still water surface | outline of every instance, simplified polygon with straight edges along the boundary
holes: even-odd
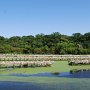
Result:
[[[49,73],[45,73],[31,74],[10,74],[11,76],[24,77],[36,76],[41,77],[60,77],[61,79],[61,77],[74,78],[90,78],[90,71],[84,71],[80,72],[73,72],[75,73],[65,72],[60,73],[58,72]]]
[[[0,90],[90,90],[90,84],[89,86],[90,82],[88,83],[86,79],[85,80],[85,82],[79,81],[79,82],[77,81],[73,83],[72,81],[71,83],[69,82],[52,83],[47,83],[49,84],[45,83],[38,83],[24,82],[14,82],[0,81]],[[7,76],[11,76],[24,77],[28,77],[27,78],[31,76],[46,77],[51,77],[49,78],[53,77],[60,78],[58,77],[62,78],[60,77],[74,78],[86,78],[90,79],[90,71],[85,71],[81,72],[76,72],[72,73],[68,72],[58,73],[60,72],[49,73],[45,73],[31,74],[11,74]]]

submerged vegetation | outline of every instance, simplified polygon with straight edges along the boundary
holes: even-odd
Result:
[[[30,36],[25,36],[19,37],[21,36],[15,36],[8,38],[6,38],[2,36],[0,36],[0,53],[12,53],[27,54],[90,54],[90,32],[86,33],[83,35],[80,33],[74,33],[73,35],[69,36],[60,34],[59,32],[56,32],[49,35],[39,34],[35,35],[37,36],[28,35]]]

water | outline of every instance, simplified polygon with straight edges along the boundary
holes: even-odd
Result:
[[[70,72],[66,72],[58,73],[60,72],[46,73],[30,74],[11,74],[7,76],[11,76],[23,77],[27,77],[27,78],[31,76],[46,77],[54,77],[58,78],[63,77],[71,78],[71,79],[67,79],[68,80],[70,80],[70,82],[68,81],[52,82],[52,81],[48,83],[45,83],[49,81],[47,81],[42,83],[38,83],[32,82],[34,83],[30,82],[18,82],[12,81],[14,82],[6,81],[0,81],[0,90],[90,90],[90,79],[89,81],[90,75],[90,71],[85,71],[77,72],[77,71],[72,73]],[[74,79],[72,79],[73,78],[85,78],[83,79],[78,79],[80,80]],[[89,79],[84,79],[87,78]],[[61,78],[60,80],[62,80]]]
[[[39,86],[34,83],[35,84],[24,82],[13,82],[1,81],[0,84],[0,90],[40,90]]]
[[[6,81],[0,81],[0,90],[90,90],[90,79],[89,81],[90,77],[90,70],[86,71],[86,70],[81,71],[83,70],[78,71],[77,69],[75,72],[75,70],[72,72],[61,72],[63,73],[58,72],[46,73],[30,74],[19,74],[15,73],[17,74],[11,74],[7,76],[11,76],[23,77],[27,77],[27,78],[32,76],[37,77],[35,76],[42,77],[50,77],[48,78],[54,77],[59,78],[63,77],[67,77],[67,80],[70,80],[70,83],[69,81],[65,81],[63,82],[64,81],[57,82],[53,82],[52,84],[52,81],[48,83],[45,83],[49,81],[47,81],[42,83],[22,82],[18,82],[12,81],[14,82]],[[75,78],[83,78],[85,79],[80,79],[78,80]],[[72,79],[73,77],[75,79]],[[69,79],[70,77],[71,79]]]
[[[82,82],[75,81],[77,82],[62,82],[58,83],[60,82],[56,83],[39,83],[41,84],[35,83],[21,82],[5,82],[7,81],[3,82],[0,82],[0,90],[90,90],[90,82],[89,82],[85,80],[85,84],[81,81]]]
[[[79,72],[73,72],[75,73],[67,72],[58,73],[60,72],[47,73],[43,73],[33,74],[10,74],[10,76],[24,77],[36,76],[41,77],[61,77],[74,78],[90,78],[90,71],[83,71]]]

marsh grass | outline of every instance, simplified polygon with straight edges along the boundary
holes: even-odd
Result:
[[[17,74],[19,73],[24,74],[22,73],[27,74],[33,74],[47,72],[68,72],[73,69],[90,69],[90,65],[83,65],[79,66],[81,65],[77,66],[69,66],[67,61],[55,61],[53,65],[50,67],[36,67],[30,68],[32,67],[28,68],[19,68],[9,69],[11,70],[7,69],[0,69],[0,74],[5,74],[6,75],[14,73],[18,73]]]

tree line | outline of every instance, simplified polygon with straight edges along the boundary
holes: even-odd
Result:
[[[70,36],[68,35],[63,35],[58,32],[54,32],[54,33],[48,35],[42,34],[38,34],[34,36],[32,35],[25,36],[19,37],[21,36],[15,36],[8,38],[6,38],[2,36],[0,36],[0,53],[8,53],[23,54],[90,54],[90,32],[86,33],[82,35],[81,33],[75,33]]]

